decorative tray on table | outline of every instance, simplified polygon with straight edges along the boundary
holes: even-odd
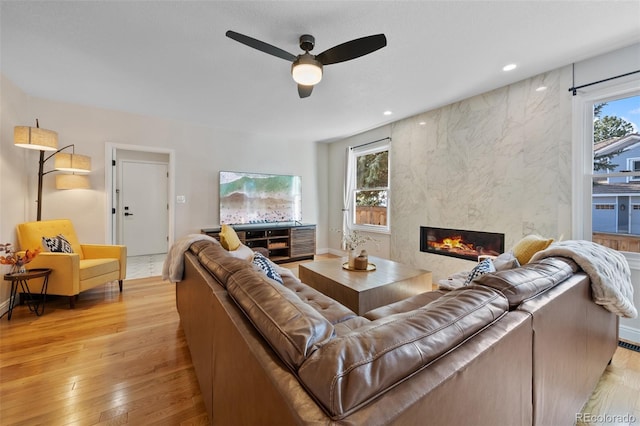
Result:
[[[372,263],[368,263],[367,268],[365,269],[357,269],[349,267],[349,266],[348,262],[346,262],[342,264],[342,268],[346,270],[352,271],[363,272],[373,271],[376,270],[376,265]]]

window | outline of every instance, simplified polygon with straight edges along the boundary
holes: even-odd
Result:
[[[640,172],[640,158],[630,158],[632,159],[628,159],[628,170],[635,172]],[[626,180],[631,181],[640,181],[640,174],[637,176],[631,176]]]
[[[594,204],[595,209],[598,210],[614,210],[615,208],[616,207],[612,204]]]
[[[640,198],[640,141],[638,111],[640,107],[640,80],[595,90],[574,97],[574,153],[574,168],[575,172],[573,213],[574,223],[574,238],[591,240],[598,243],[624,252],[627,259],[640,259],[640,211],[636,207]]]
[[[361,229],[371,231],[389,231],[389,203],[390,199],[389,182],[389,141],[385,143],[368,145],[353,149],[352,162],[352,168],[354,175],[354,186],[352,196],[352,218],[351,222],[354,229]]]

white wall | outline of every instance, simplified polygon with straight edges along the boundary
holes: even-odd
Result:
[[[572,94],[568,90],[573,84],[572,69],[570,65],[499,89],[405,119],[333,144],[330,149],[329,227],[334,228],[340,225],[345,146],[391,136],[391,233],[389,251],[391,259],[433,271],[434,282],[457,272],[470,270],[476,262],[419,252],[419,226],[429,226],[505,233],[505,249],[511,248],[525,234],[536,233],[557,239],[577,238],[572,235]],[[638,69],[640,45],[636,45],[576,64],[576,86]],[[621,336],[634,341],[640,341],[640,319],[621,319]],[[632,276],[635,292],[636,306],[640,307],[640,270],[632,270]],[[329,240],[330,250],[338,250],[340,241],[338,237]],[[544,85],[548,89],[539,93],[534,89]]]
[[[336,227],[340,222],[341,191],[345,146],[391,136],[391,234],[388,244],[390,259],[433,271],[434,281],[473,267],[475,262],[419,252],[419,226],[430,226],[504,233],[508,248],[525,235],[534,232],[556,238],[569,235],[571,228],[571,174],[570,167],[571,131],[571,98],[566,89],[570,86],[570,68],[563,68],[385,126],[332,145],[330,207],[329,227]],[[339,248],[339,238],[330,240],[331,249]],[[535,92],[543,84],[549,88],[543,92]]]
[[[107,196],[105,189],[105,144],[110,143],[171,149],[175,150],[175,195],[186,195],[186,204],[175,204],[175,239],[190,233],[199,233],[201,228],[219,226],[218,197],[218,171],[225,170],[301,175],[303,188],[302,209],[304,222],[318,224],[318,247],[326,246],[326,220],[318,214],[319,206],[326,205],[319,187],[326,189],[327,185],[318,183],[319,179],[326,179],[326,169],[318,170],[317,156],[326,151],[326,147],[302,140],[285,140],[267,135],[257,137],[238,131],[219,129],[139,115],[30,97],[0,74],[1,126],[0,155],[0,242],[16,243],[15,226],[19,223],[36,219],[36,207],[38,152],[19,148],[13,146],[13,127],[19,125],[35,126],[35,119],[39,118],[41,127],[57,131],[59,135],[59,147],[75,143],[75,152],[92,157],[91,190],[55,190],[55,173],[44,176],[42,220],[65,217],[72,220],[81,241],[88,243],[105,243]],[[0,312],[6,310],[8,292],[4,284],[0,289]],[[45,170],[52,169],[52,160],[45,165]]]
[[[28,150],[13,147],[13,129],[16,122],[36,124],[27,114],[28,106],[28,97],[9,81],[0,74],[0,243],[10,243],[17,247],[15,228],[17,223],[22,222],[28,208],[35,198],[25,197],[27,189],[27,174],[23,171],[27,164],[26,155]],[[10,287],[8,283],[0,283],[0,314],[8,309],[8,302]],[[10,266],[0,265],[0,274],[4,275],[10,271]],[[37,175],[37,158],[34,171]]]
[[[28,125],[38,117],[42,127],[58,131],[60,147],[73,143],[77,152],[92,157],[91,190],[56,191],[53,175],[44,176],[42,219],[65,217],[72,219],[82,242],[104,243],[106,226],[104,213],[107,203],[104,178],[105,142],[172,149],[176,150],[176,195],[186,195],[186,204],[175,204],[176,238],[189,233],[198,232],[204,227],[217,226],[219,222],[218,201],[218,171],[231,170],[302,175],[303,185],[303,222],[317,223],[318,215],[316,156],[316,145],[310,142],[275,139],[268,136],[257,138],[240,132],[211,128],[145,116],[33,98],[29,98],[28,120],[3,120],[11,130],[16,125]],[[32,172],[28,183],[29,197],[35,199],[37,166],[37,152],[28,152],[28,170]],[[15,221],[35,220],[35,206],[30,206],[29,210]],[[12,146],[12,136],[2,140],[3,150],[22,151]],[[51,164],[44,166],[50,170]],[[16,223],[9,223],[10,228]]]
[[[391,126],[385,126],[330,144],[328,150],[327,165],[329,190],[327,194],[328,230],[328,245],[330,253],[347,256],[340,248],[341,240],[342,220],[343,194],[344,178],[346,167],[346,152],[347,148],[385,138],[390,136]],[[375,242],[370,241],[362,246],[371,255],[390,259],[390,249],[389,245],[390,235],[377,233],[363,233],[375,238]],[[395,194],[391,190],[390,197],[391,203],[395,203]]]

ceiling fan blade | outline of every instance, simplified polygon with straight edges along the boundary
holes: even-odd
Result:
[[[229,30],[224,34],[228,37],[236,41],[263,52],[286,60],[291,62],[295,61],[297,57],[294,55],[277,47],[245,35]]]
[[[342,62],[360,57],[373,52],[381,48],[386,46],[387,42],[384,34],[378,34],[352,40],[333,47],[315,56],[315,58],[324,65],[327,65]]]
[[[299,97],[301,98],[305,98],[310,96],[314,87],[311,85],[302,85],[298,84],[298,89]]]

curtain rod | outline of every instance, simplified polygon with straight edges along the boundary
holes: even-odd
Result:
[[[571,64],[573,65],[572,73],[573,71],[573,82],[574,86],[568,89],[568,91],[572,92],[573,96],[577,96],[577,90],[586,87],[602,83],[619,78],[625,77],[633,74],[640,73],[640,70],[638,70],[619,75],[605,79],[586,84],[579,86],[575,87],[575,64]]]
[[[358,148],[372,144],[386,140],[392,141],[390,137],[386,137],[381,139],[380,139],[362,144],[356,146],[350,147],[348,148],[353,149]]]

